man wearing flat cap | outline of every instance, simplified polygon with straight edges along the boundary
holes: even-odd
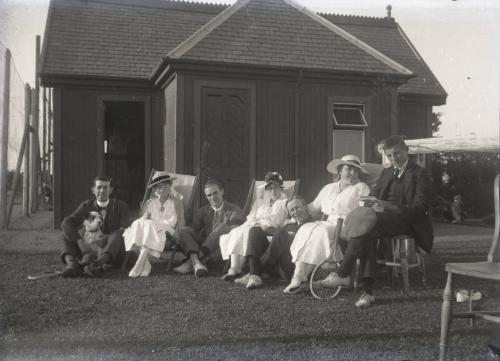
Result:
[[[364,292],[356,303],[356,307],[369,307],[375,300],[372,290],[373,278],[372,274],[376,262],[375,245],[378,238],[388,237],[403,234],[413,234],[418,245],[427,252],[432,251],[433,241],[433,229],[429,214],[431,195],[431,183],[429,174],[426,170],[408,159],[408,147],[401,136],[394,135],[386,139],[383,146],[385,155],[391,163],[390,167],[384,169],[370,195],[377,198],[371,200],[373,208],[359,208],[353,211],[346,219],[344,225],[348,240],[348,246],[341,267],[337,273],[332,273],[321,283],[324,287],[349,286],[349,276],[356,262],[356,258],[360,258],[362,263],[362,281]]]

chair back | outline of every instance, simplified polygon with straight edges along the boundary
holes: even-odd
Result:
[[[197,176],[173,173],[169,173],[172,178],[176,178],[172,184],[172,190],[180,195],[183,201],[184,207],[184,213],[187,214],[190,212],[195,198],[195,193],[197,189],[198,178]],[[143,200],[141,204],[141,214],[143,214],[143,208],[146,203],[152,196],[152,188],[149,188],[149,185],[156,171],[155,169],[152,169],[147,186]]]
[[[265,189],[264,188],[265,181],[257,181],[254,179],[251,184],[250,188],[245,205],[243,211],[245,215],[248,215],[256,199],[263,198]],[[283,181],[283,191],[286,195],[289,200],[293,195],[298,194],[298,189],[300,184],[300,180],[299,179],[295,180],[289,180]]]
[[[362,163],[361,166],[367,170],[369,174],[365,175],[360,175],[360,177],[361,181],[367,184],[372,190],[375,185],[377,180],[380,176],[384,168],[385,167],[381,164],[375,163]]]
[[[500,262],[500,243],[499,239],[500,237],[500,192],[499,188],[500,180],[500,173],[497,173],[494,182],[494,198],[495,220],[495,226],[494,233],[490,250],[488,254],[487,261],[490,262]]]

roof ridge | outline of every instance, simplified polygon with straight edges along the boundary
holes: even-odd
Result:
[[[393,27],[397,25],[396,20],[392,17],[380,17],[360,15],[346,14],[326,13],[322,12],[318,12],[318,16],[319,15],[325,18],[335,18],[335,21],[340,23],[344,22],[348,24],[357,25],[369,25],[380,26]]]
[[[72,0],[75,1],[85,3],[94,3],[121,6],[145,8],[154,8],[163,9],[178,10],[213,13],[217,14],[225,8],[229,7],[229,4],[220,4],[208,2],[202,2],[186,0]],[[58,1],[64,3],[64,1]]]
[[[207,36],[215,29],[223,23],[235,13],[249,2],[252,0],[237,0],[234,4],[228,7],[216,16],[181,43],[175,48],[167,54],[167,58],[179,58]]]
[[[326,18],[322,17],[313,11],[293,0],[282,0],[285,2],[306,15],[312,18],[349,42],[385,64],[389,67],[405,75],[414,75],[413,72],[387,56],[356,37],[327,20]]]

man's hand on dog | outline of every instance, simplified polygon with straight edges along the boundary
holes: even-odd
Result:
[[[95,243],[98,247],[103,248],[106,246],[107,242],[107,236],[103,234],[102,233],[95,241]]]

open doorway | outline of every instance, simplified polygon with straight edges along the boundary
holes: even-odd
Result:
[[[145,185],[145,103],[142,101],[104,101],[104,146],[104,173],[112,178],[114,184],[116,197],[122,200],[128,204],[130,208],[134,209],[138,208],[143,196]]]

